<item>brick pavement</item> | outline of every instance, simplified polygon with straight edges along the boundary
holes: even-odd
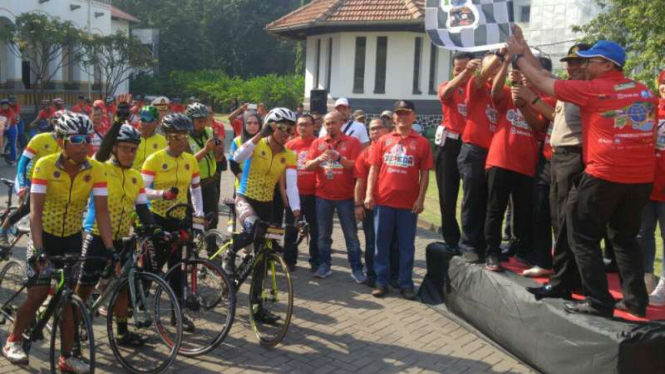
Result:
[[[311,373],[316,374],[339,373],[444,373],[449,374],[472,373],[533,373],[531,370],[453,321],[423,304],[403,300],[394,289],[385,299],[373,299],[367,286],[355,284],[350,275],[340,227],[336,226],[333,238],[333,276],[323,280],[314,279],[308,270],[306,258],[301,255],[298,269],[293,274],[295,297],[294,315],[289,332],[283,343],[271,350],[260,347],[250,329],[247,306],[247,285],[239,292],[236,319],[230,334],[221,346],[208,355],[192,359],[181,357],[165,372],[182,374],[197,373]],[[123,370],[114,360],[107,343],[103,318],[96,318],[98,373],[119,373]],[[48,365],[43,363],[48,351],[48,344],[37,344],[33,350],[33,358],[30,367],[16,367],[0,357],[0,374],[17,372],[48,372]],[[416,244],[415,281],[419,285],[425,273],[425,246],[439,237],[428,231],[419,230]],[[0,167],[0,177],[14,177],[8,167]],[[231,183],[226,172],[223,195],[228,195]],[[5,341],[6,327],[2,326],[0,337]],[[24,259],[24,252],[18,249],[16,256]],[[365,240],[360,232],[361,244]]]

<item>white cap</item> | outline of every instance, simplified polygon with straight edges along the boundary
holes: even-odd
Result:
[[[170,104],[171,102],[168,98],[164,96],[160,96],[160,97],[155,98],[151,103],[152,106],[161,105]]]
[[[350,107],[348,100],[349,99],[344,98],[340,98],[336,100],[334,107],[336,108],[339,106],[343,106]]]

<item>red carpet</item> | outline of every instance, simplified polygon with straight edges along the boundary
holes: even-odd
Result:
[[[627,313],[615,309],[614,316],[617,317],[632,321],[645,322],[660,320],[665,320],[665,306],[661,307],[657,307],[649,306],[647,309],[647,314],[646,318],[637,318]],[[618,274],[614,273],[608,274],[608,278],[611,294],[616,299],[621,299],[622,297]],[[509,262],[502,264],[505,268],[518,274],[529,267],[513,258],[511,258]],[[542,284],[547,282],[549,278],[531,278]],[[573,297],[580,300],[584,299],[583,295],[574,294]]]

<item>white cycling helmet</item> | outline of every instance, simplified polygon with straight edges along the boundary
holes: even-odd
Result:
[[[120,128],[118,135],[115,141],[117,143],[121,142],[125,142],[137,144],[140,144],[141,140],[140,133],[135,129],[131,126],[127,124],[123,124]]]
[[[64,112],[57,120],[56,127],[56,132],[59,136],[64,137],[74,135],[89,135],[94,132],[93,125],[88,116],[84,114],[68,112]]]
[[[285,108],[274,108],[265,116],[264,121],[264,127],[270,123],[281,123],[285,122],[295,126],[296,120],[296,114],[289,109]]]

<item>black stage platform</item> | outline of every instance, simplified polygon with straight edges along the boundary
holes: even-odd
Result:
[[[434,243],[427,247],[427,262],[428,272],[419,292],[422,301],[442,311],[451,312],[510,353],[535,369],[550,374],[642,374],[665,374],[665,320],[665,308],[649,308],[647,317],[652,320],[626,320],[616,313],[613,319],[592,316],[569,314],[563,310],[563,300],[549,299],[537,302],[525,288],[539,285],[535,280],[525,278],[509,270],[502,273],[495,273],[485,270],[481,264],[467,264],[461,257],[454,257],[445,251],[445,244]],[[519,266],[512,261],[507,267],[516,270]],[[616,287],[617,281],[609,282]]]

